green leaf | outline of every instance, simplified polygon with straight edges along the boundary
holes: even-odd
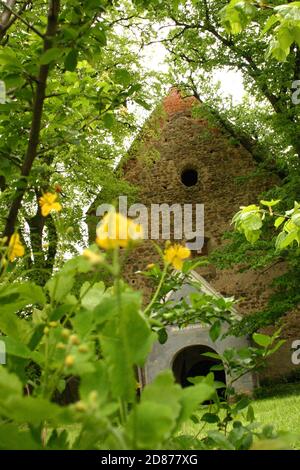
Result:
[[[166,329],[164,328],[162,328],[157,331],[158,336],[158,340],[160,344],[165,344],[168,339],[168,334]]]
[[[45,399],[28,396],[25,397],[21,396],[13,395],[8,397],[0,402],[0,413],[3,415],[20,423],[29,423],[35,425],[39,425],[45,421],[52,422],[56,422],[56,420],[62,413],[61,408]]]
[[[103,30],[101,25],[97,24],[96,26],[91,29],[91,31],[93,35],[97,40],[98,44],[103,47],[107,45],[107,42],[106,33],[104,29]]]
[[[118,314],[118,304],[117,299],[106,292],[103,296],[101,302],[95,307],[93,311],[94,319],[96,325],[100,325],[104,323],[108,320],[112,320],[114,316]]]
[[[274,10],[284,18],[290,20],[296,21],[300,21],[300,2],[292,2],[289,4],[276,6],[275,5]]]
[[[98,361],[95,365],[95,369],[93,373],[82,374],[80,381],[80,395],[81,399],[86,400],[89,396],[91,392],[96,391],[98,393],[100,400],[104,402],[109,393],[109,383],[108,376],[106,368],[106,365],[104,361]]]
[[[130,84],[132,80],[132,76],[130,72],[125,69],[116,69],[114,74],[116,82],[121,84],[125,86],[126,87]]]
[[[180,406],[178,402],[181,396],[182,391],[179,385],[175,383],[173,375],[171,371],[165,371],[158,374],[153,382],[146,386],[143,391],[141,401],[148,401],[159,402],[163,404],[169,405],[174,408],[174,414],[176,414],[176,409],[178,414],[180,410]],[[162,396],[162,391],[163,389],[165,392]]]
[[[289,54],[290,50],[290,48],[289,47],[283,48],[279,41],[274,39],[270,42],[266,55],[267,58],[271,56],[272,56],[277,60],[280,62],[284,62]]]
[[[221,420],[220,419],[217,414],[211,413],[206,413],[201,417],[201,421],[203,421],[209,423],[217,423]]]
[[[23,388],[22,384],[19,379],[15,374],[9,373],[5,366],[0,366],[0,402],[8,398],[13,395],[22,395]]]
[[[96,283],[91,287],[89,282],[85,282],[82,286],[80,292],[81,303],[84,308],[91,311],[95,309],[97,305],[101,302],[105,289],[104,283],[101,281]]]
[[[212,398],[215,393],[215,389],[213,385],[210,385],[204,382],[182,389],[182,396],[180,400],[181,406],[181,412],[178,421],[178,426],[189,418],[192,413],[198,408],[200,404]]]
[[[247,397],[243,397],[242,399],[238,401],[234,408],[234,412],[238,413],[245,408],[248,407],[249,403],[250,403],[250,399]]]
[[[182,390],[179,385],[175,384],[171,371],[167,371],[159,374],[151,384],[147,385],[142,393],[140,404],[136,406],[134,412],[130,415],[126,429],[126,435],[133,441],[135,441],[134,448],[140,449],[151,448],[159,449],[169,437],[176,426],[177,419],[181,410],[180,399],[182,394]]]
[[[0,67],[1,65],[5,66],[9,66],[10,67],[5,67],[5,69],[11,69],[16,71],[15,69],[21,68],[22,65],[17,57],[15,52],[10,48],[9,47],[5,47],[5,49],[0,52]]]
[[[150,402],[145,401],[140,403],[130,415],[126,424],[125,431],[127,438],[131,443],[130,448],[137,449],[158,449],[162,448],[164,443],[171,435],[176,423],[176,416],[171,407],[157,402],[150,401]]]
[[[275,244],[275,246],[277,250],[281,250],[292,244],[295,240],[298,241],[298,245],[299,244],[298,237],[298,232],[299,231],[295,230],[289,233],[281,232],[277,237]]]
[[[292,32],[289,27],[281,26],[278,31],[277,34],[277,38],[281,48],[283,49],[281,50],[288,50],[293,42],[294,42],[294,38],[292,34]]]
[[[263,347],[267,347],[272,343],[272,339],[270,336],[258,333],[254,333],[252,337],[255,342],[256,343],[261,346]]]
[[[53,61],[57,61],[62,55],[63,51],[61,49],[57,48],[52,48],[50,49],[49,49],[42,54],[40,58],[40,64],[45,65],[46,65]]]
[[[209,335],[212,341],[215,342],[219,337],[221,333],[222,325],[220,321],[218,319],[211,327],[209,331]]]
[[[216,354],[218,353],[207,352],[206,353],[202,353],[201,355],[207,357],[215,359],[220,360],[220,355]]]
[[[271,29],[273,25],[274,25],[280,21],[279,17],[275,15],[271,15],[273,16],[269,17],[265,25],[265,26],[262,31],[261,36],[262,36]]]
[[[291,219],[293,223],[294,224],[298,227],[300,227],[300,213],[295,213],[292,217]]]
[[[211,439],[215,445],[214,448],[220,450],[232,450],[236,449],[234,447],[223,434],[217,431],[210,431],[208,434],[209,439]]]
[[[21,428],[20,425],[11,423],[6,423],[5,426],[0,426],[0,450],[42,450],[42,443],[38,443],[32,436],[29,430]]]
[[[77,65],[78,57],[78,51],[75,49],[71,49],[67,55],[64,62],[65,69],[72,72],[76,69]]]
[[[94,326],[94,314],[92,311],[88,310],[80,309],[71,320],[73,326],[75,330],[79,335],[80,337],[84,338],[87,334],[91,332]]]
[[[107,129],[111,129],[113,126],[115,122],[115,118],[113,113],[105,113],[102,118],[104,124]]]
[[[61,270],[59,273],[54,276],[47,282],[46,287],[48,289],[50,296],[53,301],[59,302],[63,301],[65,297],[69,294],[74,284],[75,272],[71,270],[68,274],[65,270]]]
[[[36,304],[43,305],[46,303],[46,298],[42,288],[33,283],[29,282],[23,283],[16,283],[8,286],[1,289],[0,295],[1,311],[0,315],[3,314],[15,313],[19,310],[27,306]]]
[[[37,304],[41,305],[45,303],[46,299],[42,288],[32,283],[16,283],[6,287],[1,290],[0,297],[1,308],[0,311],[0,329],[5,334],[17,340],[22,340],[26,345],[28,342],[33,332],[32,324],[24,319],[22,319],[15,314],[25,306]]]
[[[281,200],[274,200],[268,201],[264,200],[260,200],[260,202],[261,204],[266,206],[268,207],[272,207],[278,204]]]
[[[129,401],[133,400],[135,392],[135,379],[133,370],[136,365],[142,366],[143,365],[155,339],[156,335],[152,332],[149,325],[140,312],[140,304],[141,300],[140,296],[135,293],[123,293],[120,300],[120,308],[115,316],[108,320],[100,335],[100,339],[104,357],[108,367],[108,371],[112,387],[113,397],[118,398],[122,397]]]
[[[251,242],[249,243],[254,244],[260,237],[261,232],[262,231],[258,230],[253,231],[245,230],[245,236],[248,242]]]
[[[40,364],[41,363],[43,362],[43,355],[36,351],[32,351],[24,344],[15,340],[16,339],[8,337],[4,336],[6,337],[1,337],[1,340],[5,342],[6,348],[6,353],[10,356],[14,356],[26,359],[31,359]]]
[[[139,98],[137,98],[136,97],[135,102],[141,106],[145,109],[150,111],[152,107],[144,100]]]
[[[280,216],[278,217],[277,217],[274,223],[275,228],[277,228],[285,221],[285,217]]]
[[[254,410],[251,404],[250,406],[249,404],[246,417],[247,421],[251,422],[251,424],[254,420],[255,419]]]

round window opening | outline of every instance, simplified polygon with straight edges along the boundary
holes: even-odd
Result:
[[[183,170],[183,172],[181,174],[181,182],[187,187],[191,187],[196,185],[198,181],[198,174],[197,170],[190,168]]]

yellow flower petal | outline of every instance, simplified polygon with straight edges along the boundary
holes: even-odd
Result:
[[[183,260],[189,257],[190,255],[190,251],[188,248],[178,244],[170,245],[169,243],[166,247],[164,254],[164,259],[166,263],[172,264],[173,267],[178,270],[181,270],[183,265]]]
[[[185,259],[189,257],[191,254],[191,253],[190,249],[184,246],[179,246],[178,251],[178,255],[181,259]]]
[[[96,242],[102,249],[112,249],[116,247],[127,247],[131,243],[143,239],[143,230],[141,226],[135,223],[121,214],[111,211],[104,216],[96,231],[97,235]]]
[[[94,265],[99,264],[103,262],[103,256],[99,255],[101,254],[96,253],[89,249],[84,249],[82,255],[87,259]]]
[[[39,199],[39,203],[41,208],[42,215],[45,217],[49,215],[49,214],[52,210],[58,212],[62,210],[62,207],[60,203],[56,201],[58,196],[57,194],[53,193],[47,192]]]
[[[182,259],[178,258],[180,257],[176,257],[174,258],[172,263],[175,269],[180,270],[182,269],[183,263]]]
[[[12,262],[16,259],[15,258],[24,256],[25,252],[24,246],[22,244],[20,240],[20,237],[18,233],[16,233],[11,236],[9,243],[8,250],[8,257],[11,262]]]

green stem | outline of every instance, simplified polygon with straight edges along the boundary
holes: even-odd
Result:
[[[156,301],[161,289],[166,276],[169,264],[165,264],[160,281],[154,294],[151,301],[148,305],[144,310],[143,314],[146,315],[150,310],[155,302]]]
[[[113,253],[113,271],[115,278],[115,290],[118,310],[120,318],[120,327],[122,331],[123,316],[122,305],[121,290],[120,275],[121,271],[119,255],[119,247],[115,247]],[[126,424],[127,418],[127,412],[128,404],[124,398],[120,397],[119,401],[120,405],[120,420],[122,425]]]
[[[48,334],[45,339],[45,363],[44,378],[43,393],[45,399],[47,395],[48,381],[48,376],[49,358],[49,339]]]

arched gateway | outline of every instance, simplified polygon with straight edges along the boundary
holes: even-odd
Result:
[[[175,326],[168,327],[168,339],[165,344],[155,343],[144,368],[139,370],[139,379],[142,385],[152,382],[157,375],[162,371],[168,369],[172,370],[176,381],[184,387],[189,385],[188,377],[193,377],[201,375],[208,375],[211,366],[221,362],[202,355],[206,352],[214,352],[221,355],[226,349],[231,348],[239,349],[249,346],[249,341],[247,337],[240,337],[228,336],[213,343],[209,335],[209,328],[201,324],[194,324],[183,328],[179,328]],[[244,393],[251,394],[254,388],[256,378],[250,373],[236,381],[234,385],[237,393]],[[192,275],[199,284],[201,292],[218,297],[221,297],[204,278],[197,273],[193,271]],[[184,297],[189,298],[189,294],[196,291],[196,288],[187,283],[179,290],[171,294],[168,300],[174,300],[175,302]],[[215,372],[215,379],[222,382],[227,382],[230,380],[226,370]],[[238,314],[233,309],[233,314]],[[223,332],[227,329],[224,325]]]

